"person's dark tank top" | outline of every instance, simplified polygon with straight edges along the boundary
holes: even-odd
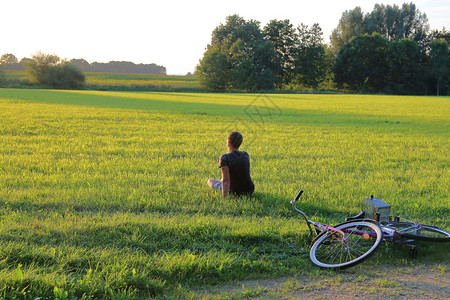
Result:
[[[252,194],[254,190],[254,184],[252,181],[250,174],[250,161],[248,153],[241,151],[235,151],[222,155],[219,161],[219,167],[227,166],[229,168],[230,180],[230,192],[238,195],[247,194]]]

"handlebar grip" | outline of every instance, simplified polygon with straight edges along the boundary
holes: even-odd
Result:
[[[295,203],[300,197],[304,191],[302,190],[299,191],[299,192],[294,199],[294,200],[291,201],[291,204],[294,205]]]
[[[302,195],[304,191],[302,190],[300,190],[295,199],[295,201],[297,201],[301,195]]]

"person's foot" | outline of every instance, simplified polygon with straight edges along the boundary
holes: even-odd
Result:
[[[215,179],[211,178],[209,178],[207,183],[209,187],[213,189],[213,187]]]
[[[208,186],[212,189],[217,190],[221,190],[221,181],[211,178],[208,181]]]

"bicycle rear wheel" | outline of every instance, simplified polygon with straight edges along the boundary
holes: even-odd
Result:
[[[318,236],[310,251],[310,257],[313,264],[323,268],[334,268],[341,269],[353,266],[363,261],[372,255],[374,251],[378,248],[381,243],[383,235],[382,231],[378,225],[374,223],[366,221],[351,221],[334,226],[345,233],[345,240],[339,233],[331,232],[325,232]]]
[[[433,226],[413,223],[411,222],[400,222],[392,221],[387,223],[387,227],[396,229],[398,234],[403,238],[425,241],[432,242],[450,242],[450,232],[441,229]]]

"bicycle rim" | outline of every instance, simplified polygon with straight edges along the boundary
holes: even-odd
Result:
[[[433,242],[450,242],[450,232],[441,229],[433,226],[428,225],[418,224],[407,222],[390,222],[386,225],[391,228],[395,228],[402,238],[407,238],[417,240]]]
[[[326,232],[318,236],[310,251],[310,257],[313,264],[323,268],[334,268],[341,269],[349,267],[361,262],[371,256],[381,243],[383,234],[379,226],[374,223],[363,221],[352,221],[335,226],[335,228],[345,232],[346,242],[340,234]]]

